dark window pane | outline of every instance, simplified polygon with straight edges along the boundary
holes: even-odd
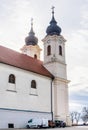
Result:
[[[37,59],[37,55],[35,53],[34,58]]]
[[[51,55],[51,47],[50,44],[47,48],[47,55]]]
[[[62,46],[59,46],[59,55],[62,55]]]
[[[31,88],[37,89],[36,88],[36,82],[37,81],[33,80],[31,82]]]
[[[9,83],[11,83],[15,84],[15,76],[12,74],[10,74],[9,77]]]

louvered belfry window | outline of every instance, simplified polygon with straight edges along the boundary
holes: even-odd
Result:
[[[51,55],[51,47],[52,46],[48,45],[47,50],[47,55]]]
[[[62,46],[59,46],[59,55],[63,56],[62,55]]]

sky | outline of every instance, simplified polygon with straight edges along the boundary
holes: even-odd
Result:
[[[61,27],[62,31],[61,33],[67,41],[66,44],[66,54],[67,74],[68,80],[70,80],[70,82],[68,86],[69,90],[69,103],[70,111],[81,111],[84,106],[88,106],[88,0],[0,0],[0,45],[13,49],[13,50],[20,51],[20,47],[21,49],[25,43],[25,37],[27,37],[30,30],[31,24],[31,18],[33,18],[33,27],[35,34],[38,39],[39,46],[43,49],[43,45],[42,40],[46,35],[46,29],[48,26],[52,16],[51,11],[52,13],[51,7],[54,6],[55,18],[57,22],[57,24]],[[42,50],[42,54],[43,56],[43,52]]]

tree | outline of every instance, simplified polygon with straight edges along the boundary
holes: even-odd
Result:
[[[72,112],[70,114],[72,123],[73,125],[74,119],[74,112]]]
[[[77,125],[78,124],[80,117],[81,114],[75,111],[74,111],[70,113],[72,123],[73,125],[75,120]]]
[[[82,119],[84,123],[85,125],[88,121],[88,107],[83,107],[81,119]]]
[[[76,124],[78,124],[80,117],[81,114],[78,112],[74,112],[75,120],[76,120]]]

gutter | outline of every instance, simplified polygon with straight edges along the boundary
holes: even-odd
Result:
[[[53,83],[54,77],[53,75],[51,82],[51,110],[52,122],[53,120]]]

